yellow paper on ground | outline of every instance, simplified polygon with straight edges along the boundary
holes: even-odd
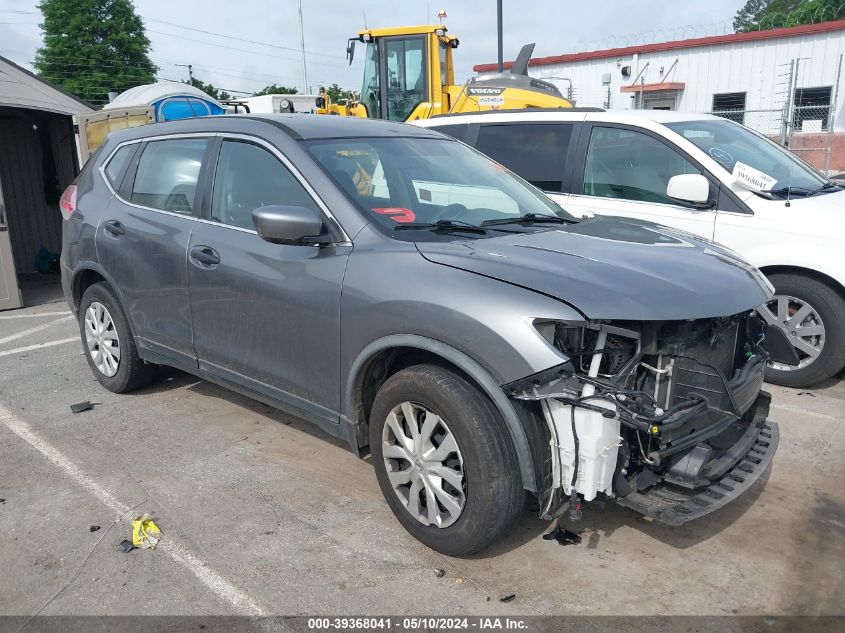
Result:
[[[133,520],[133,526],[132,539],[133,545],[139,548],[155,548],[161,537],[161,530],[152,519],[150,515],[146,513],[140,517]]]

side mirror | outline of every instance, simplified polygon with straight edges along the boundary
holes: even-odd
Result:
[[[710,203],[709,192],[710,188],[709,181],[703,176],[699,174],[684,174],[671,177],[668,183],[666,192],[668,197],[699,206],[706,206]]]
[[[278,244],[295,245],[301,245],[309,238],[314,239],[318,238],[322,231],[323,224],[321,218],[312,210],[305,207],[297,206],[269,205],[255,209],[252,213],[253,222],[260,237],[269,242]]]
[[[349,38],[346,53],[349,65],[351,65],[353,61],[355,49],[355,44],[358,38]]]

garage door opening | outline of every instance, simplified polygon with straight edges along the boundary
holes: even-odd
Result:
[[[62,299],[58,257],[61,250],[61,218],[57,205],[62,192],[73,180],[78,170],[72,121],[69,116],[19,108],[0,107],[0,255],[4,274],[0,294],[1,307],[7,309],[38,304]]]
[[[93,113],[90,105],[42,80],[29,71],[5,58],[0,56],[0,311],[62,300],[58,256],[61,250],[61,216],[57,205],[62,192],[74,179],[79,169],[79,163],[73,117]]]

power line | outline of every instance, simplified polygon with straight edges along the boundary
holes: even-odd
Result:
[[[169,26],[224,38],[283,50],[287,50],[299,53],[300,49],[243,38],[181,25],[163,20],[152,18],[145,16],[141,16],[144,20],[164,24]],[[308,50],[307,54],[328,57],[336,59],[345,59],[343,56],[316,52]]]
[[[259,51],[253,51],[195,39],[189,38],[177,34],[161,32],[147,28],[147,32],[177,38],[184,41],[188,41],[215,47],[256,55],[289,61],[299,61],[299,58],[293,58],[276,55],[272,55]],[[345,68],[345,64],[311,61],[309,63],[328,67]]]

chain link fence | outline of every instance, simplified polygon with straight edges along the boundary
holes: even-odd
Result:
[[[823,171],[830,170],[830,157],[834,141],[832,107],[828,105],[814,105],[810,106],[796,106],[789,108],[748,110],[714,110],[709,113],[739,123],[767,137],[793,152],[806,162]]]

